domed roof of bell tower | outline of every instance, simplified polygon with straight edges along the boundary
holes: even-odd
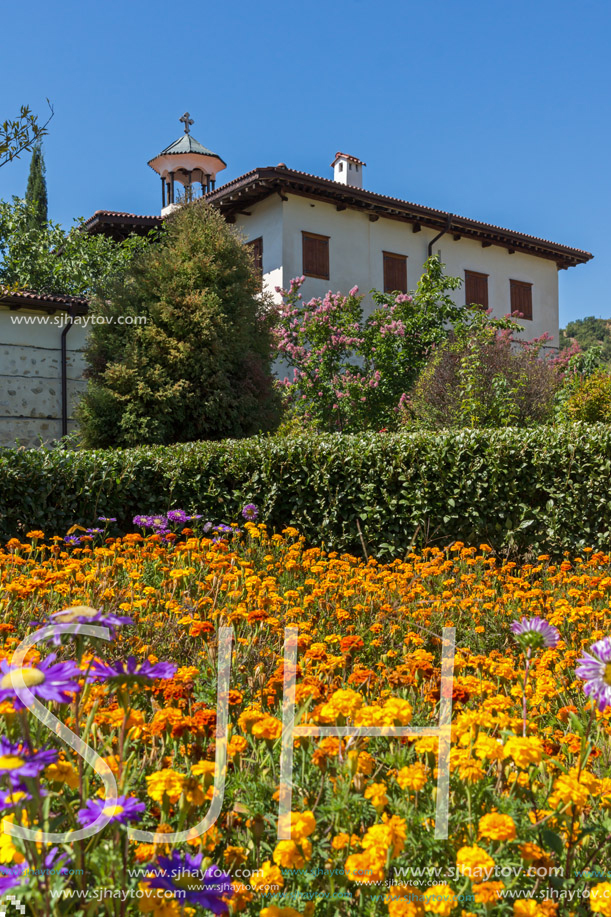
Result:
[[[193,190],[195,183],[199,184],[203,195],[215,187],[216,174],[226,168],[226,163],[219,155],[205,147],[190,134],[190,127],[194,123],[187,111],[179,120],[184,124],[184,134],[148,162],[149,166],[162,177],[162,213],[175,205],[175,183],[178,182],[185,187],[185,196],[189,199],[193,199]]]

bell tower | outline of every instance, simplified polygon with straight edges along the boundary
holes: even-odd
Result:
[[[196,197],[196,185],[200,187],[202,196],[214,189],[217,173],[226,168],[226,164],[217,154],[206,148],[191,136],[190,129],[194,122],[187,111],[179,120],[184,126],[184,134],[147,163],[161,177],[162,203],[161,215],[169,214],[176,207],[176,183],[183,185],[185,198],[190,201]]]

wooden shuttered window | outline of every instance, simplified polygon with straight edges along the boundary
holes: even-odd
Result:
[[[510,291],[511,313],[517,312],[522,313],[522,317],[527,320],[532,320],[533,316],[532,301],[532,284],[526,282],[514,280],[510,280]]]
[[[407,293],[407,256],[388,252],[383,252],[383,276],[384,292],[393,292],[397,291]]]
[[[263,278],[263,237],[261,236],[248,242],[247,244],[251,251],[253,258],[255,272],[262,284]]]
[[[488,275],[483,273],[473,271],[465,270],[465,301],[466,305],[478,304],[485,310],[489,309],[488,292]]]
[[[302,270],[304,275],[327,280],[329,279],[329,237],[307,232],[302,232],[302,255],[303,263]]]

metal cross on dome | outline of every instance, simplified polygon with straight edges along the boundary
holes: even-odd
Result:
[[[195,122],[190,117],[189,112],[185,112],[183,116],[178,120],[184,124],[184,130],[185,134],[189,134],[190,130],[190,126]]]

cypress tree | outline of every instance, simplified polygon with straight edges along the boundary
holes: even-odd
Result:
[[[46,171],[41,147],[38,143],[33,149],[27,186],[25,199],[31,214],[31,222],[33,227],[43,229],[48,219],[48,207],[47,190],[45,174]]]

